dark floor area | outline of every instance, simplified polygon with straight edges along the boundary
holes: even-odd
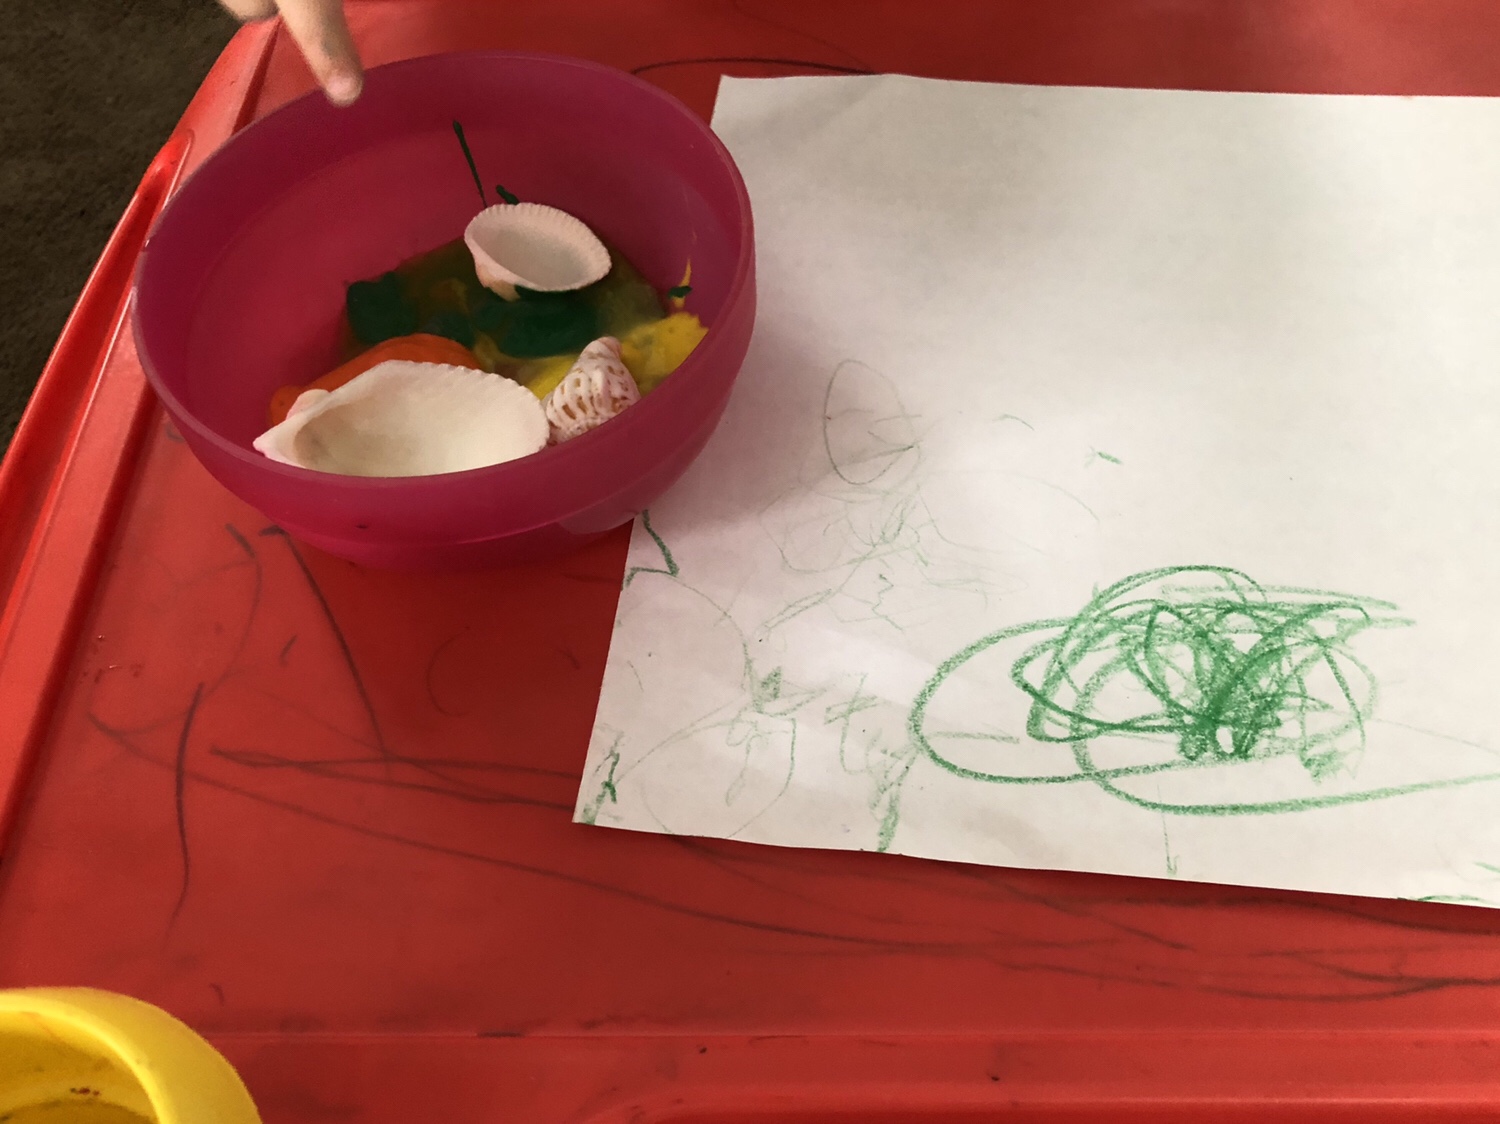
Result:
[[[0,15],[0,247],[0,306],[4,311],[4,329],[0,336],[0,450],[7,444],[42,367],[91,268],[144,171],[237,25],[213,0],[5,0]]]

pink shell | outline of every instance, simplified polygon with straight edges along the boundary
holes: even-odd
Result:
[[[588,345],[562,381],[545,399],[543,405],[549,423],[551,443],[557,444],[582,434],[617,415],[640,398],[639,389],[622,359],[620,341],[611,337],[603,337]]]

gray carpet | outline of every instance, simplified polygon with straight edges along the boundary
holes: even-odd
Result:
[[[6,446],[48,354],[93,265],[146,168],[237,25],[213,0],[3,0],[0,4],[0,247],[0,311],[0,450]]]

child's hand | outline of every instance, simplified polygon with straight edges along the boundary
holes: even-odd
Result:
[[[316,78],[330,100],[337,105],[349,105],[358,98],[362,85],[362,68],[343,14],[342,0],[219,0],[240,21],[265,19],[280,15]]]

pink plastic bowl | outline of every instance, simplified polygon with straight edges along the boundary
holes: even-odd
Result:
[[[315,93],[280,109],[236,135],[189,179],[160,217],[138,266],[134,321],[141,362],[163,405],[198,458],[223,485],[295,537],[338,556],[380,568],[431,568],[504,563],[562,553],[630,520],[679,477],[701,450],[721,415],[748,348],[755,308],[753,237],[748,194],[728,152],[701,120],[671,96],[622,72],[577,60],[524,53],[476,52],[425,57],[372,69],[356,106],[337,110]],[[559,447],[491,468],[420,478],[372,479],[321,474],[273,463],[252,450],[274,389],[312,381],[336,365],[345,286],[457,237],[481,204],[451,124],[461,120],[491,204],[495,185],[577,214],[665,290],[692,260],[690,308],[711,328],[697,350],[655,392],[607,424]]]

